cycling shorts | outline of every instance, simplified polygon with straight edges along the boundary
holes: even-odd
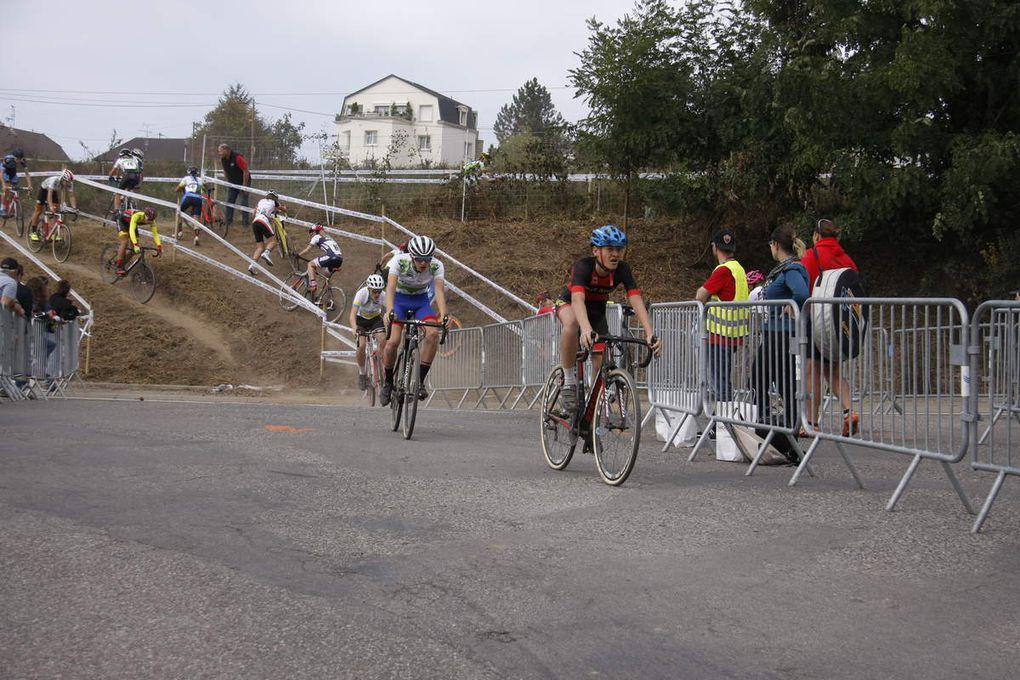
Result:
[[[430,304],[429,298],[427,293],[412,295],[405,294],[398,292],[395,295],[393,311],[395,316],[394,323],[399,323],[406,318],[408,311],[412,312],[414,318],[421,321],[437,320]]]
[[[6,183],[10,184],[14,187],[18,185],[19,177],[16,171],[11,173],[4,171],[3,175],[3,179]]]
[[[385,327],[382,315],[369,319],[367,319],[357,315],[355,318],[357,330],[366,332],[370,332],[374,330],[386,328]]]
[[[47,205],[47,195],[48,191],[45,187],[41,187],[37,195],[37,205]],[[59,206],[61,202],[60,197],[60,190],[53,190],[53,202]]]
[[[268,219],[260,215],[252,222],[252,228],[254,236],[256,242],[262,242],[266,239],[271,238],[275,235],[272,227],[268,221]]]
[[[605,303],[586,304],[586,310],[589,322],[593,330],[600,336],[604,336],[609,335],[608,323],[606,315],[606,307]],[[557,319],[564,308],[571,308],[570,303],[560,298],[555,301]],[[602,352],[605,346],[604,343],[596,343],[593,347],[593,352]]]
[[[317,266],[335,270],[341,268],[343,263],[343,256],[338,256],[323,255],[313,259],[313,261]]]
[[[141,182],[141,175],[137,172],[127,172],[120,177],[118,188],[122,190],[132,190],[138,187]]]
[[[180,210],[182,213],[189,214],[196,218],[200,216],[202,212],[202,200],[200,196],[192,194],[186,194],[183,198],[180,206]]]

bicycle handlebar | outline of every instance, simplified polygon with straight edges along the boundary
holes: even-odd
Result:
[[[645,349],[646,355],[643,361],[638,364],[638,368],[644,368],[649,365],[653,357],[653,354],[649,342],[637,338],[622,336],[614,336],[610,335],[604,336],[597,336],[593,330],[594,341],[600,342],[611,345],[633,344],[642,346]],[[651,341],[657,340],[657,336],[652,336]]]
[[[433,327],[442,329],[439,345],[444,345],[448,332],[448,315],[443,318],[447,323],[440,322],[422,321],[408,318],[401,321],[402,324],[411,326],[422,327]],[[386,329],[386,339],[389,339],[393,324],[396,320],[395,314],[391,312],[388,316],[389,322]]]

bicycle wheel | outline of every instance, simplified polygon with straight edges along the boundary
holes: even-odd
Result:
[[[221,213],[217,208],[212,211],[212,218],[210,221],[209,226],[216,234],[225,239],[227,238],[228,230],[228,226]]]
[[[557,403],[563,384],[564,372],[561,366],[557,366],[551,370],[544,387],[540,415],[540,431],[543,453],[548,465],[555,470],[563,470],[568,466],[577,445],[578,437],[572,431],[571,420],[563,417],[558,411]]]
[[[44,242],[43,235],[45,228],[43,225],[37,225],[37,229],[35,233],[37,237],[37,241],[31,238],[32,234],[30,231],[27,235],[28,247],[33,252],[40,252],[45,244]]]
[[[105,283],[114,283],[117,279],[117,266],[116,261],[119,246],[116,244],[108,244],[102,249],[99,261],[100,274],[102,279]]]
[[[13,203],[13,207],[15,211],[14,221],[16,233],[18,237],[22,237],[24,235],[26,227],[25,222],[25,215],[20,205],[20,201],[18,201]]]
[[[635,465],[640,439],[641,415],[639,398],[630,374],[620,369],[612,369],[606,376],[604,387],[599,395],[593,419],[592,445],[599,474],[605,483],[614,486],[623,484]]]
[[[65,262],[68,258],[71,251],[72,239],[71,230],[67,225],[58,223],[51,233],[53,257],[59,262]]]
[[[420,377],[420,366],[421,362],[420,349],[418,343],[413,343],[409,349],[407,361],[403,377],[404,391],[404,404],[403,435],[405,439],[410,439],[414,429],[417,409],[419,400],[418,395],[421,384]]]
[[[346,295],[340,287],[336,286],[328,286],[322,293],[318,301],[318,306],[324,311],[326,320],[332,323],[336,323],[341,318],[346,306]]]
[[[156,276],[154,271],[150,265],[145,261],[141,261],[136,264],[128,274],[130,285],[131,294],[139,303],[144,304],[148,302],[154,294],[156,286]]]
[[[368,363],[366,375],[368,382],[367,394],[370,407],[374,407],[377,400],[377,383],[376,378],[377,372],[375,359],[371,354],[371,347],[367,345],[366,350],[367,354],[365,361]]]
[[[397,431],[400,426],[403,409],[404,388],[403,377],[406,358],[402,350],[398,355],[393,375],[394,377],[394,383],[392,387],[390,404],[391,412],[391,421],[392,431]]]
[[[281,307],[287,311],[291,311],[298,306],[298,302],[294,300],[292,296],[288,295],[286,291],[290,291],[295,293],[300,296],[305,296],[307,285],[307,279],[303,274],[293,273],[285,279],[285,286],[281,290],[279,298]]]
[[[380,399],[380,393],[384,380],[381,359],[381,348],[372,360],[370,377],[371,387],[373,393],[372,404],[379,403]]]

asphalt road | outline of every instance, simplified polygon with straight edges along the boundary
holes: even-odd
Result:
[[[63,400],[0,405],[0,677],[5,678],[855,678],[1014,678],[1020,659],[1020,518],[1016,480],[1009,481],[982,535],[969,535],[970,521],[936,465],[923,465],[897,512],[884,513],[884,504],[908,460],[886,454],[861,453],[856,457],[869,489],[857,490],[831,451],[815,458],[818,477],[788,489],[789,468],[767,468],[746,479],[743,466],[704,459],[692,464],[647,444],[627,485],[615,490],[599,482],[591,457],[578,455],[565,472],[554,472],[543,464],[533,414],[422,411],[412,443],[388,430],[387,412],[356,407],[169,402]],[[992,481],[959,468],[968,489],[984,493]]]

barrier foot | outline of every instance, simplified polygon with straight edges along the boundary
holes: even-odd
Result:
[[[809,462],[811,458],[814,454],[821,440],[816,437],[805,453],[795,471],[788,483],[788,486],[795,486],[801,475],[804,471],[808,471],[809,476],[814,474],[810,471]]]
[[[975,515],[976,512],[967,493],[963,488],[956,473],[948,462],[944,461],[940,461],[945,472],[966,510],[971,515]]]
[[[640,429],[642,430],[647,426],[654,416],[656,409],[653,405],[645,414],[640,425]]]
[[[846,451],[842,443],[837,442],[836,446],[839,453],[852,476],[859,489],[864,490],[865,487],[854,464],[853,464],[849,455]]]
[[[529,410],[533,409],[537,401],[542,397],[544,392],[544,388],[539,388],[534,397],[529,401],[527,408]]]
[[[697,454],[704,442],[708,437],[709,433],[715,422],[715,420],[710,418],[708,424],[703,431],[701,435],[693,448],[687,462],[693,462]]]
[[[908,484],[919,465],[922,459],[920,455],[916,455],[911,462],[907,469],[898,486],[887,505],[886,510],[891,512],[904,492]]]
[[[663,446],[661,452],[666,453],[675,440],[675,439],[686,420],[689,414],[683,414],[680,419],[677,425],[670,430],[670,434]],[[671,424],[668,414],[664,411],[661,411],[668,424]]]
[[[1000,471],[996,478],[990,491],[972,527],[971,532],[975,534],[979,533],[1002,486],[1005,480],[1006,475],[1005,471]]]
[[[462,407],[470,392],[470,389],[465,389],[464,393],[455,408],[459,409]]]
[[[528,388],[527,386],[523,386],[521,391],[517,397],[510,406],[510,410],[516,410],[517,405],[527,392]]]
[[[767,436],[758,450],[744,476],[751,476],[758,466],[761,458],[767,450],[773,439],[775,434],[775,430],[770,430]]]

